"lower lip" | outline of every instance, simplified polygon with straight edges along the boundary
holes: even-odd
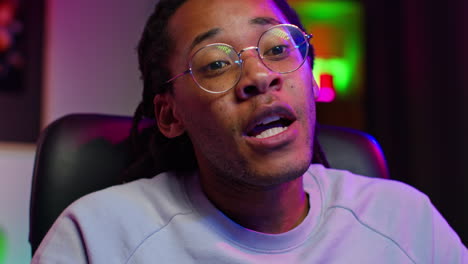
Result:
[[[255,149],[262,150],[270,150],[282,147],[292,142],[297,136],[298,132],[297,125],[297,120],[289,126],[287,130],[273,136],[265,138],[260,138],[245,136],[246,140],[249,145]]]

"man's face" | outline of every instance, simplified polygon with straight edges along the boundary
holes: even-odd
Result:
[[[199,88],[188,73],[174,81],[173,109],[192,141],[202,178],[210,180],[232,181],[253,186],[266,187],[289,181],[302,175],[308,167],[311,160],[311,148],[315,118],[315,110],[313,86],[314,82],[308,60],[295,72],[284,74],[272,72],[263,65],[253,49],[242,54],[244,62],[241,79],[233,89],[221,94],[211,94]],[[187,70],[188,60],[194,52],[208,44],[217,43],[225,43],[231,45],[238,51],[247,47],[256,46],[261,34],[277,22],[288,23],[273,2],[266,0],[240,0],[236,1],[214,0],[187,0],[171,18],[169,24],[170,36],[175,46],[169,64],[169,68],[173,76]],[[284,128],[271,130],[270,133],[259,134],[267,129],[280,126]],[[194,40],[203,35],[201,41],[193,45]]]

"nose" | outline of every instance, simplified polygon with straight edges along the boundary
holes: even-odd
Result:
[[[246,100],[254,96],[268,92],[268,91],[279,90],[281,89],[283,82],[283,78],[281,74],[270,70],[263,64],[258,55],[253,52],[248,55],[246,53],[242,53],[243,61],[242,76],[235,88],[237,97],[242,100]]]

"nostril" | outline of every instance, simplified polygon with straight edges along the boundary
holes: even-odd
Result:
[[[244,89],[243,89],[245,94],[248,95],[253,95],[257,93],[258,93],[257,88],[255,86],[251,85],[249,86],[244,87]]]
[[[279,85],[280,82],[278,78],[276,78],[270,83],[270,87]]]
[[[262,93],[261,89],[259,89],[259,87],[255,85],[247,85],[249,86],[245,86],[242,90],[244,95],[249,96],[254,96],[260,93]],[[275,89],[279,86],[281,81],[280,80],[279,78],[274,78],[269,85],[269,87],[274,87]]]

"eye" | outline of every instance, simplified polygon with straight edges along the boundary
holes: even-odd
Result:
[[[210,71],[214,71],[219,70],[223,68],[228,66],[228,62],[224,61],[216,61],[211,63],[206,66],[206,70]]]
[[[231,65],[230,61],[224,60],[218,60],[206,64],[198,69],[197,71],[199,75],[200,76],[204,78],[210,78],[219,76],[230,70],[228,69],[230,69],[232,65]]]
[[[288,45],[277,45],[265,51],[263,55],[266,58],[273,60],[279,60],[283,59],[288,56],[290,52],[289,47]]]
[[[278,55],[284,53],[285,47],[283,46],[277,46],[271,49],[271,54],[274,55]]]

